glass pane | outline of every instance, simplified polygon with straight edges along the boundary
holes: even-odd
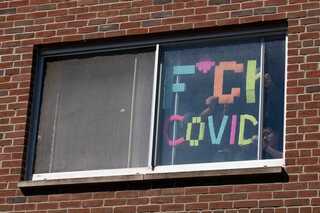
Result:
[[[147,166],[148,160],[148,152],[152,88],[154,52],[143,53],[123,54],[47,62],[44,84],[37,147],[37,152],[35,166],[35,173],[76,171],[84,170],[126,168]]]
[[[213,42],[191,43],[178,46],[169,47],[163,50],[162,59],[162,89],[161,96],[157,154],[157,165],[201,163],[233,161],[258,159],[259,108],[260,92],[260,79],[261,43],[260,39],[247,39],[245,40]]]
[[[284,115],[284,88],[285,54],[285,46],[284,37],[276,38],[271,38],[265,41],[265,48],[264,91],[264,119],[263,138],[262,155],[263,159],[282,158],[283,146],[283,125]]]

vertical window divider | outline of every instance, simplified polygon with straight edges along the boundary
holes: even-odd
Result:
[[[130,115],[130,122],[129,137],[128,152],[128,156],[127,167],[130,168],[132,155],[132,142],[133,126],[134,112],[135,96],[136,84],[137,66],[137,56],[135,56],[134,59],[134,73],[133,77],[132,92],[131,104]]]
[[[53,126],[51,137],[50,157],[49,168],[49,173],[51,173],[53,168],[53,164],[55,151],[56,133],[57,121],[59,112],[60,100],[61,95],[61,91],[60,91],[57,93],[56,100],[55,108]]]
[[[155,109],[156,107],[157,91],[158,74],[159,70],[159,44],[156,44],[155,56],[154,71],[153,81],[152,96],[151,109],[150,124],[149,141],[149,145],[148,168],[152,171],[154,167],[153,162],[153,156],[154,144],[154,140],[156,140],[154,136],[156,110]],[[157,130],[156,133],[157,135]]]
[[[260,87],[259,106],[259,116],[258,143],[257,158],[258,160],[262,159],[262,152],[263,134],[263,118],[264,114],[263,110],[264,94],[264,70],[265,44],[263,37],[261,40],[260,65]]]
[[[175,93],[174,102],[174,113],[172,114],[177,115],[178,111],[179,95],[179,93]],[[173,131],[172,140],[174,141],[176,137],[176,131],[177,125],[176,121],[173,121]],[[172,148],[171,157],[171,165],[174,165],[175,152],[176,150],[175,151],[175,147],[173,144]],[[178,84],[180,80],[179,77],[179,75],[177,75],[176,78],[175,83]]]
[[[286,35],[285,38],[285,58],[284,83],[284,92],[283,90],[284,95],[284,99],[283,114],[283,136],[282,140],[283,148],[283,155],[282,157],[283,161],[284,166],[285,164],[285,159],[286,147],[285,143],[286,133],[286,118],[287,108],[286,110],[287,102],[287,98],[286,100],[287,94],[287,90],[288,72],[288,35]]]
[[[153,151],[153,170],[154,168],[156,163],[157,155],[158,144],[159,132],[159,128],[160,110],[160,103],[159,99],[160,99],[162,92],[161,94],[162,80],[162,67],[163,67],[162,63],[159,63],[159,67],[158,84],[158,91],[157,89],[158,95],[157,93],[158,100],[156,108],[157,110],[155,115],[157,120],[156,121],[155,129],[156,128],[155,136],[153,146],[154,146]],[[161,60],[160,58],[159,60]]]

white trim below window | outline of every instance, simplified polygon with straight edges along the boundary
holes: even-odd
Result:
[[[245,169],[252,168],[274,167],[278,166],[281,167],[285,165],[284,159],[271,159],[269,160],[259,160],[237,161],[224,162],[210,163],[188,164],[161,166],[156,166],[153,171],[149,167],[136,168],[118,169],[96,170],[80,171],[66,172],[44,173],[37,174],[33,174],[32,181],[42,180],[53,180],[62,179],[83,178],[102,177],[126,175],[139,175],[158,174],[165,173],[188,172],[206,171],[211,170],[211,171],[220,170]]]

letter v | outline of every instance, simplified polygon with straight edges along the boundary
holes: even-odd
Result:
[[[223,120],[222,120],[218,134],[217,138],[215,132],[214,128],[213,117],[214,116],[208,116],[208,121],[209,131],[212,145],[213,144],[220,144],[222,137],[224,131],[228,120],[228,116],[224,115]]]

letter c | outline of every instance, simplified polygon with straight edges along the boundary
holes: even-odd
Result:
[[[217,97],[218,99],[219,104],[232,104],[234,101],[234,97],[236,97],[240,96],[240,88],[232,88],[230,94],[223,94],[223,77],[224,71],[229,70],[231,70],[236,73],[240,73],[243,72],[243,64],[238,64],[234,61],[229,61],[231,62],[223,61],[225,62],[220,62],[218,66],[216,66],[214,78],[214,92],[213,90],[214,97]]]
[[[167,142],[170,146],[175,146],[181,144],[185,142],[185,139],[182,137],[175,139],[175,138],[171,140],[169,137],[168,133],[169,123],[173,121],[182,121],[184,120],[184,116],[180,115],[172,115],[165,121],[163,133],[165,138]]]

